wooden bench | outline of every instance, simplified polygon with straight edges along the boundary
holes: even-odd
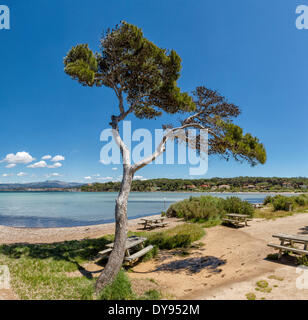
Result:
[[[131,262],[141,257],[153,249],[153,247],[154,246],[150,245],[145,248],[129,256],[127,256],[125,257],[125,261]]]
[[[222,221],[225,222],[230,223],[238,227],[244,225],[244,226],[248,226],[248,221],[249,221],[253,220],[248,218],[250,217],[248,215],[238,214],[226,214],[226,218],[223,218]]]
[[[133,236],[128,238],[127,239],[125,249],[125,256],[124,261],[128,262],[129,264],[133,262],[144,255],[148,252],[153,249],[153,245],[150,245],[145,248],[144,249],[144,244],[148,238]],[[95,259],[101,259],[108,256],[112,251],[115,243],[111,243],[106,245],[107,249],[100,251]],[[136,250],[140,250],[136,252],[132,254],[131,255],[131,250],[135,251]]]
[[[304,256],[308,255],[308,249],[307,251],[308,241],[308,237],[306,236],[296,235],[280,234],[276,234],[272,237],[277,238],[280,240],[280,245],[271,243],[267,245],[277,250],[279,250],[278,258],[280,259],[283,253],[293,253],[298,254]],[[297,244],[303,245],[303,248],[294,247],[296,243]]]
[[[272,247],[278,250],[285,252],[290,252],[299,254],[304,255],[308,255],[308,251],[303,249],[294,248],[289,246],[284,246],[270,243],[270,244],[267,245],[270,247]]]
[[[112,249],[113,248],[110,248],[106,249],[102,251],[99,252],[97,256],[97,258],[100,258],[101,259],[107,256],[111,253]]]
[[[168,225],[168,223],[167,222],[163,222],[165,218],[151,219],[142,218],[143,222],[138,223],[139,225],[143,225],[144,229],[152,229],[160,227],[164,227]]]

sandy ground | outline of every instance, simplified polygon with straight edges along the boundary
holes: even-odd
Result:
[[[258,219],[253,220],[248,227],[237,229],[223,226],[219,226],[206,230],[207,234],[189,250],[183,250],[161,251],[156,258],[147,262],[137,264],[128,274],[134,283],[151,280],[163,293],[165,298],[178,299],[246,299],[246,294],[251,293],[255,294],[257,299],[308,299],[308,271],[306,271],[306,283],[303,282],[303,270],[297,268],[293,260],[285,257],[279,262],[265,260],[267,254],[276,252],[266,245],[270,242],[278,243],[277,239],[272,238],[272,234],[278,233],[301,234],[308,234],[308,214],[299,214],[288,217],[269,221]],[[97,237],[113,232],[114,225],[110,224],[86,227],[49,229],[27,229],[0,227],[0,243],[14,243],[19,242],[38,243]],[[258,280],[266,280],[271,289],[268,293],[255,290]],[[96,276],[103,268],[91,262],[84,266],[86,270]],[[0,292],[0,299],[16,298],[12,292]],[[129,221],[129,230],[137,230],[139,219]],[[169,228],[179,223],[174,219],[170,219]],[[300,289],[297,284],[305,284],[307,289]],[[72,276],[82,276],[80,273]]]
[[[278,219],[274,221],[268,221],[257,219],[251,222],[249,227],[237,229],[221,226],[215,227],[207,230],[207,235],[200,242],[204,243],[203,247],[192,249],[188,256],[180,256],[172,253],[162,252],[155,261],[151,261],[137,265],[134,269],[134,273],[129,274],[133,278],[153,278],[169,296],[178,299],[246,299],[246,293],[254,293],[257,299],[308,299],[308,271],[306,271],[306,289],[298,289],[296,285],[303,275],[302,271],[298,270],[294,262],[284,258],[279,263],[265,260],[267,254],[276,252],[271,248],[267,247],[267,243],[278,241],[271,237],[273,233],[308,234],[308,214],[299,214],[290,217]],[[255,290],[258,280],[266,280],[272,289],[270,293],[264,293]]]

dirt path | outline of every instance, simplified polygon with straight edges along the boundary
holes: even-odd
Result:
[[[296,280],[300,275],[296,273],[296,268],[294,264],[288,265],[265,260],[267,254],[275,252],[271,248],[267,247],[267,243],[278,241],[272,238],[272,234],[279,232],[295,234],[308,234],[308,214],[299,214],[291,217],[278,219],[274,221],[254,220],[248,228],[236,229],[221,226],[215,227],[207,230],[207,235],[201,240],[206,246],[194,249],[185,257],[170,252],[162,253],[154,260],[136,266],[130,274],[131,278],[151,278],[160,284],[162,289],[171,297],[179,299],[246,299],[246,294],[251,292],[255,294],[258,299],[308,299],[308,290],[301,290],[296,288]],[[272,291],[268,293],[259,292],[255,290],[258,280],[266,280]],[[275,278],[284,279],[281,281]]]

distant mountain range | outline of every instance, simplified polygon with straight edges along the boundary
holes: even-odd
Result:
[[[20,183],[6,184],[0,184],[0,191],[3,190],[17,190],[36,189],[66,189],[75,188],[79,188],[84,184],[72,182],[54,181],[45,181],[43,182],[37,182],[18,184]]]

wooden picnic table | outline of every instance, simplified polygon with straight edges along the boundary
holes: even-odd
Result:
[[[240,226],[244,224],[246,226],[248,226],[248,221],[250,221],[251,220],[248,215],[241,214],[229,213],[225,215],[227,217],[222,219],[225,222],[230,223],[236,226]]]
[[[165,218],[163,217],[158,218],[151,219],[145,218],[141,218],[142,221],[144,221],[137,224],[143,225],[144,229],[151,228],[161,227],[165,227],[168,223],[164,222]]]
[[[125,255],[124,260],[130,263],[136,260],[147,253],[148,252],[153,249],[153,246],[151,245],[144,247],[144,243],[146,242],[147,238],[144,237],[132,236],[128,238],[127,239],[125,249]],[[109,256],[113,249],[115,243],[111,243],[106,245],[107,249],[104,250],[99,252],[98,256],[100,259],[104,257]],[[131,250],[135,251],[137,250],[138,251],[132,254],[131,255]]]
[[[268,244],[269,247],[273,247],[274,249],[279,250],[279,253],[278,258],[282,258],[281,257],[283,253],[291,252],[296,254],[303,255],[303,256],[308,255],[308,236],[298,235],[291,235],[279,233],[280,234],[275,234],[271,237],[278,238],[280,241],[280,245],[276,244],[272,244],[272,243]],[[302,249],[295,245],[295,244],[300,245],[302,245]]]

